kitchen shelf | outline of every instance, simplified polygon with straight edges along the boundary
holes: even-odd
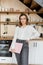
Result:
[[[15,11],[0,11],[0,14],[18,14],[22,13],[31,14],[41,14],[37,12],[23,12],[17,11],[19,12]],[[18,22],[10,21],[0,21],[0,26],[1,24],[8,25],[18,25]],[[8,37],[10,36],[5,37],[1,36],[3,37],[0,37],[0,40],[12,40],[14,38],[12,37]],[[29,22],[29,24],[34,24],[39,25],[43,25],[43,22]],[[38,41],[42,40],[43,42],[43,38],[39,38],[37,39],[32,39],[29,41],[36,40],[40,40]]]
[[[0,24],[11,25],[17,25],[19,23],[17,22],[13,22],[7,21],[9,22],[5,21],[6,22],[2,21],[4,22],[0,22]]]
[[[7,14],[5,13],[10,14],[18,14],[23,13],[32,14],[36,14],[34,13],[39,14],[43,14],[40,12],[32,12],[34,11],[30,12],[27,12],[23,11],[25,12],[17,11],[19,12],[15,11],[0,11],[0,14]]]
[[[26,13],[30,13],[28,12],[18,12],[14,11],[16,12],[6,11],[0,11],[0,14],[7,14],[5,13],[10,14],[15,14]]]
[[[15,22],[5,21],[0,21],[0,24],[5,24],[14,25],[18,25],[19,22]],[[29,22],[29,24],[35,24],[40,25],[41,24],[42,26],[43,22]]]
[[[42,14],[39,12],[35,12],[31,11],[33,12],[28,12],[16,11],[0,11],[0,14],[18,14],[22,13],[31,14]],[[13,25],[17,25],[19,23],[17,22],[5,22],[7,21],[3,22],[0,21],[0,24],[6,24]],[[29,22],[29,24],[33,24],[42,25],[43,23],[43,22]]]
[[[0,24],[4,24],[13,25],[18,25],[19,22],[15,22],[5,21],[0,21]],[[34,24],[39,25],[43,25],[43,22],[29,22],[29,24]]]
[[[14,38],[12,37],[8,37],[10,36],[6,37],[0,37],[0,40],[12,40]]]
[[[13,37],[8,37],[10,36],[6,37],[0,37],[0,40],[13,40]],[[40,41],[40,40],[43,41],[43,38],[38,38],[36,39],[31,39],[30,41],[36,40],[35,41],[37,40]]]
[[[29,22],[29,24],[34,24],[39,25],[43,25],[43,22]]]

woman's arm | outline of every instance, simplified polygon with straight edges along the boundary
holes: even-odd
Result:
[[[40,35],[40,34],[32,25],[31,28],[30,27],[31,30],[31,34],[32,32],[30,39],[38,38]]]
[[[11,51],[11,49],[14,49],[17,37],[18,31],[18,27],[16,27],[14,37],[11,44],[9,51]]]

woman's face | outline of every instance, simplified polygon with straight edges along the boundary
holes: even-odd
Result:
[[[26,25],[26,20],[27,22],[26,17],[27,16],[22,15],[24,16],[21,16],[20,20],[21,20],[22,25]]]

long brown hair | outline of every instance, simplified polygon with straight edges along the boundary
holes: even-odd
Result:
[[[21,20],[21,16],[25,16],[26,18],[26,25],[28,25],[28,18],[26,14],[22,13],[21,13],[19,17],[19,24],[18,24],[21,28],[22,25]]]

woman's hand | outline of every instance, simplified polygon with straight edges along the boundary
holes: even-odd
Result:
[[[15,52],[15,49],[11,49],[11,52]]]
[[[26,40],[27,43],[29,43],[29,40]]]
[[[15,52],[15,49],[10,48],[9,51],[10,52]]]

